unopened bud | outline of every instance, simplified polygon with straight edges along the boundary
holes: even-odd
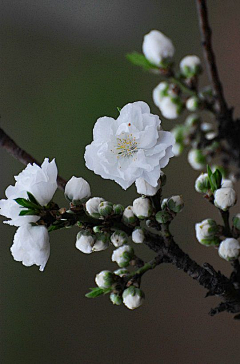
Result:
[[[144,219],[150,217],[152,213],[153,209],[151,201],[147,198],[142,197],[135,199],[133,202],[133,213],[140,219]]]

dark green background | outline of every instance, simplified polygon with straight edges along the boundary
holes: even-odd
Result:
[[[194,1],[164,0],[155,1],[59,0],[1,0],[0,15],[1,47],[0,55],[1,93],[1,126],[23,147],[41,161],[45,157],[56,158],[60,174],[68,179],[73,175],[82,176],[90,182],[93,195],[102,196],[108,200],[128,204],[137,196],[134,187],[125,192],[113,182],[103,180],[85,168],[83,158],[84,148],[92,139],[92,128],[97,118],[105,115],[117,117],[116,107],[138,100],[149,102],[153,112],[159,112],[152,102],[151,91],[159,82],[158,77],[144,73],[130,65],[125,59],[125,53],[134,50],[140,51],[143,35],[156,27],[171,37],[176,47],[176,62],[187,53],[201,55],[200,41]],[[205,291],[183,273],[170,266],[161,266],[143,278],[143,288],[146,294],[146,300],[142,308],[132,312],[123,307],[114,307],[106,296],[93,300],[88,300],[83,296],[94,283],[94,275],[101,270],[116,268],[109,260],[110,250],[98,254],[84,255],[75,248],[76,229],[51,233],[51,257],[43,274],[36,267],[26,268],[13,260],[9,251],[15,229],[2,224],[0,237],[1,275],[1,362],[5,364],[53,364],[154,363],[173,364],[234,364],[239,362],[239,324],[225,313],[211,319],[207,314],[210,308],[220,302],[215,298],[204,299]],[[217,217],[216,211],[194,191],[193,184],[198,174],[189,167],[184,156],[173,159],[166,169],[168,182],[163,194],[183,194],[186,206],[173,224],[172,229],[181,247],[201,264],[206,260],[225,273],[230,274],[230,265],[219,258],[216,251],[199,246],[194,235],[194,224],[208,217]],[[231,105],[237,105],[239,98],[240,27],[239,18],[240,4],[232,0],[226,1],[209,1],[212,25],[214,30],[214,43],[227,98]],[[5,188],[13,182],[13,176],[19,173],[23,166],[0,149],[0,193],[3,198]],[[145,247],[136,248],[146,259],[153,255]],[[164,129],[171,129],[175,122],[163,120]],[[55,197],[62,204],[66,203],[60,192]],[[207,81],[204,74],[203,83]]]

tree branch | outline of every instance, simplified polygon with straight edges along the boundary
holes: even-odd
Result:
[[[6,134],[2,128],[0,128],[0,146],[4,149],[16,159],[18,160],[25,165],[29,163],[33,164],[34,163],[40,166],[42,164],[38,162],[38,161],[25,151],[21,148]],[[59,189],[64,191],[65,186],[67,181],[62,178],[62,177],[58,176],[57,179],[58,187]]]
[[[215,55],[213,51],[211,36],[212,35],[212,31],[209,24],[208,17],[208,12],[207,7],[206,0],[196,0],[197,7],[198,11],[199,22],[202,41],[202,46],[203,44],[205,58],[208,72],[212,85],[216,99],[217,108],[220,115],[224,116],[228,115],[229,111],[224,95],[222,85],[219,76],[215,58]]]

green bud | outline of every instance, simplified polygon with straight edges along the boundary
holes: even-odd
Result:
[[[115,293],[112,292],[110,295],[110,299],[113,304],[117,305],[121,305],[123,301],[121,296],[119,294]]]
[[[172,216],[166,211],[161,211],[157,212],[157,213],[155,217],[157,222],[161,224],[164,224],[172,220]]]
[[[118,215],[122,215],[124,211],[124,207],[120,204],[114,204],[113,206],[113,210],[114,214]]]
[[[118,230],[112,234],[110,239],[112,243],[115,247],[119,247],[125,244],[127,244],[128,240],[128,236],[124,231]]]
[[[188,116],[185,121],[185,126],[189,129],[191,129],[197,127],[199,125],[200,125],[201,120],[199,116],[196,114],[192,114]]]
[[[112,203],[107,201],[104,201],[100,203],[98,207],[98,211],[100,215],[106,217],[112,214],[113,210],[113,205]]]
[[[114,276],[112,272],[105,270],[97,274],[95,278],[95,283],[96,281],[97,286],[103,289],[106,289],[111,287],[114,282]]]
[[[211,188],[208,175],[207,173],[203,173],[196,179],[195,184],[195,188],[197,192],[202,193],[208,193]]]
[[[115,269],[114,274],[119,276],[122,277],[129,275],[131,273],[125,268],[121,268],[116,270]]]
[[[178,196],[173,196],[168,199],[167,205],[170,210],[176,213],[181,212],[184,206],[184,204],[183,200],[181,196],[177,195]]]
[[[201,102],[198,97],[194,96],[193,96],[189,98],[186,103],[186,108],[190,111],[194,112],[198,110],[200,108],[201,104]]]
[[[233,226],[239,230],[240,230],[240,213],[239,213],[233,217]]]
[[[102,226],[94,226],[93,228],[93,232],[96,233],[100,233],[102,228]]]
[[[171,132],[174,136],[176,141],[176,143],[181,144],[183,144],[187,135],[187,127],[184,125],[176,125],[171,131]]]

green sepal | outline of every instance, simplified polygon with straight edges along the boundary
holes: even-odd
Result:
[[[143,68],[144,70],[159,69],[159,67],[155,65],[148,61],[144,55],[137,52],[133,52],[126,55],[126,58],[133,64],[137,66],[139,66]]]
[[[117,110],[120,114],[121,108],[120,107],[117,107]]]
[[[29,192],[27,192],[28,197],[30,202],[34,203],[36,205],[41,206],[34,196]]]
[[[95,288],[90,288],[91,291],[86,294],[85,293],[85,297],[90,298],[95,298],[101,295],[109,293],[112,291],[112,288],[103,289],[98,287],[93,287]]]
[[[214,192],[221,187],[222,177],[222,175],[219,169],[215,169],[217,170],[213,173],[210,167],[208,165],[207,167],[207,171],[212,192]]]

